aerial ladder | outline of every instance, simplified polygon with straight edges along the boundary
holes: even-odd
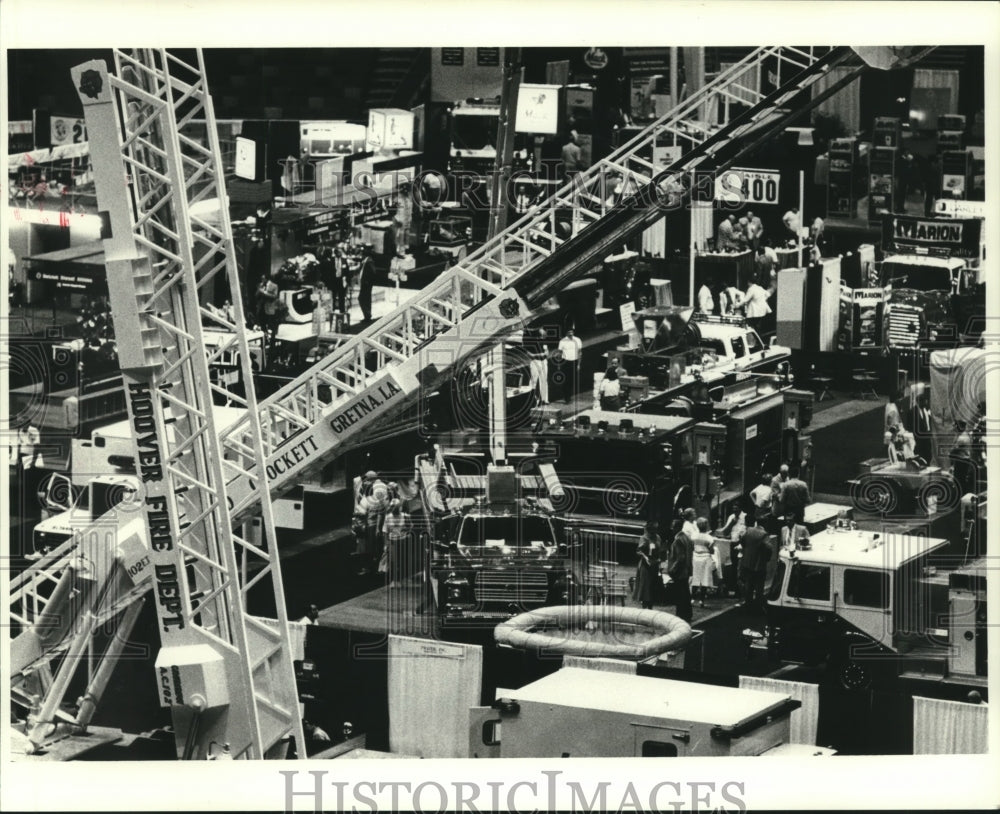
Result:
[[[17,666],[30,673],[37,698],[25,730],[32,745],[40,747],[59,723],[61,698],[80,654],[94,646],[93,624],[122,606],[121,586],[114,576],[124,570],[136,591],[152,592],[162,641],[155,665],[161,705],[170,708],[179,759],[284,757],[291,741],[301,756],[304,744],[272,511],[257,418],[257,410],[216,126],[201,51],[115,50],[115,73],[101,60],[77,66],[71,73],[86,115],[99,205],[106,219],[104,241],[110,297],[140,486],[134,499],[95,519],[95,528],[81,530],[65,553],[54,552],[16,586],[27,636],[18,638]],[[238,455],[254,461],[245,465],[262,474],[248,487],[261,515],[262,540],[233,524],[212,405],[216,391],[246,408],[248,421]],[[97,700],[138,611],[129,602],[118,615],[119,632],[94,675],[88,676],[87,695]],[[242,397],[212,381],[208,370],[215,357],[235,350],[245,387]],[[235,312],[233,321],[202,305],[202,291],[219,278],[229,285]],[[269,586],[278,619],[271,624],[248,613],[247,592]],[[228,333],[230,341],[208,350],[202,336],[203,322]],[[32,660],[61,650],[64,662],[53,675],[47,665],[31,670]],[[50,617],[80,621],[60,636]],[[199,123],[207,124],[207,145],[194,134]],[[46,573],[47,591],[36,588],[40,573]],[[88,719],[79,715],[69,726],[85,727]]]
[[[423,290],[267,399],[256,402],[250,386],[239,402],[248,414],[220,436],[212,423],[212,384],[206,370],[213,356],[236,348],[244,383],[252,382],[216,132],[200,51],[189,57],[165,50],[115,51],[117,77],[98,61],[74,69],[91,137],[100,206],[108,211],[107,272],[143,488],[14,580],[11,615],[20,630],[10,672],[32,711],[30,735],[36,746],[59,720],[84,730],[125,641],[119,634],[96,663],[75,719],[60,710],[78,654],[90,651],[95,627],[113,617],[126,638],[142,596],[153,586],[163,644],[156,663],[162,703],[171,707],[179,757],[205,757],[227,742],[235,756],[257,758],[278,753],[289,738],[302,742],[270,499],[364,439],[450,375],[458,364],[532,321],[532,312],[622,242],[664,216],[681,211],[693,195],[692,174],[721,172],[871,67],[850,48],[757,48],[612,154],[587,170]],[[198,291],[219,274],[228,280],[236,313],[233,323],[199,305]],[[253,586],[270,584],[278,618],[271,625],[246,613],[246,594]],[[664,133],[694,146],[663,172],[652,163],[652,147]],[[202,319],[231,333],[231,343],[208,350],[201,337]],[[87,622],[63,629],[50,620],[69,595],[75,603],[70,617]],[[87,541],[101,540],[106,561],[100,574],[86,563]],[[198,117],[208,122],[209,145],[201,145],[189,132]],[[219,201],[215,219],[191,213],[191,203]],[[246,523],[260,512],[263,543],[253,542]],[[849,69],[819,91],[813,85],[837,65]],[[762,93],[759,78],[766,72],[778,89]],[[115,590],[87,590],[102,579],[115,581]],[[612,176],[622,180],[618,196],[609,189]],[[719,111],[718,121],[706,121],[707,110]]]
[[[503,334],[525,327],[536,310],[574,278],[599,264],[610,249],[664,216],[681,211],[693,193],[690,178],[694,170],[708,175],[722,170],[854,79],[868,66],[849,48],[765,47],[752,52],[605,159],[575,177],[544,202],[440,276],[426,288],[259,404],[258,422],[262,430],[269,484],[276,494],[329,461],[423,393],[432,391],[461,361],[486,350]],[[227,492],[234,516],[241,517],[255,510],[257,495],[248,487],[259,482],[256,471],[231,468]],[[695,146],[664,172],[653,165],[652,147],[660,137],[677,137]],[[247,445],[249,419],[232,425],[224,432],[223,447],[238,452]],[[810,95],[815,83],[835,66],[848,66],[843,77]],[[760,75],[770,74],[781,87],[770,93],[760,91]],[[721,120],[710,124],[703,119],[706,110],[720,111]]]

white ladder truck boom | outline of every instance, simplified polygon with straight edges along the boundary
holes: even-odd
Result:
[[[247,409],[246,417],[218,438],[212,419],[212,391],[206,366],[218,355],[236,350],[244,383],[252,381],[215,125],[200,52],[188,57],[166,50],[116,51],[117,78],[100,62],[80,66],[72,73],[86,112],[100,207],[107,211],[111,234],[105,244],[112,304],[143,486],[143,522],[137,525],[126,511],[105,515],[18,577],[11,599],[12,617],[21,632],[10,675],[36,714],[38,741],[66,691],[67,653],[86,647],[87,629],[116,612],[126,634],[135,614],[122,614],[154,584],[163,648],[158,663],[162,701],[171,706],[180,757],[206,757],[212,745],[228,743],[235,756],[264,757],[290,736],[302,744],[270,498],[384,426],[420,393],[447,378],[462,359],[496,344],[505,332],[524,327],[534,310],[630,236],[687,203],[693,171],[721,171],[868,69],[849,48],[758,47],[607,158],[590,168],[407,302],[348,342],[269,398],[257,403],[250,386],[243,400],[226,391],[226,398]],[[43,625],[59,597],[91,575],[78,569],[82,544],[111,525],[119,537],[101,548],[115,561],[98,576],[124,580],[118,600],[91,591],[79,634],[55,635]],[[236,313],[233,324],[199,305],[198,291],[217,275],[228,280]],[[246,592],[270,585],[279,617],[275,628],[246,614]],[[94,690],[72,725],[83,730],[120,648],[111,648],[89,686]],[[680,160],[663,172],[653,162],[653,144],[665,137],[694,145]],[[261,512],[265,547],[255,545],[231,526]],[[207,350],[202,340],[202,320],[231,333],[232,342]],[[217,221],[192,214],[190,203],[219,200]],[[809,96],[815,82],[840,64],[849,68],[838,80]],[[208,122],[208,145],[202,145],[190,131],[198,118]],[[608,182],[613,172],[623,176],[623,194],[616,199]],[[718,125],[704,122],[708,109],[720,111]],[[765,93],[759,85],[766,75],[778,89]]]
[[[259,431],[244,317],[215,121],[201,51],[115,50],[115,75],[100,60],[77,66],[71,73],[85,110],[99,206],[110,230],[104,241],[111,305],[134,440],[161,643],[156,665],[161,705],[170,707],[179,758],[204,759],[228,749],[236,758],[263,758],[277,753],[293,738],[300,755],[304,746],[272,514]],[[235,398],[209,378],[211,357],[235,348],[241,366],[248,419],[239,456],[252,460],[257,479],[246,487],[263,518],[264,544],[256,545],[235,531],[226,492],[227,477],[212,409],[214,392]],[[271,626],[247,613],[247,591],[254,585],[270,582],[279,625]],[[231,323],[202,305],[203,289],[219,276],[229,284],[236,319]],[[208,352],[202,337],[203,319],[232,333],[232,342]],[[192,204],[216,200],[215,219],[193,213]],[[208,144],[195,138],[193,124],[198,118],[207,124]]]
[[[599,264],[609,249],[673,211],[678,212],[692,192],[687,180],[693,171],[719,171],[857,77],[867,66],[848,48],[763,47],[753,51],[604,160],[598,162],[420,292],[259,404],[268,482],[276,495],[349,447],[362,434],[391,417],[426,388],[433,388],[450,374],[460,360],[492,346],[503,333],[525,326],[532,312],[576,277]],[[234,516],[241,517],[254,510],[258,497],[249,487],[261,480],[250,469],[227,484]],[[653,164],[653,146],[659,137],[680,138],[696,146],[664,172]],[[238,453],[247,447],[248,422],[234,424],[224,433],[223,448]],[[850,67],[845,76],[808,97],[811,86],[838,64]],[[608,180],[616,173],[622,176],[627,193],[618,201],[612,197]],[[709,126],[702,119],[704,110],[724,110],[722,124]],[[773,76],[779,89],[764,94],[757,83],[764,73]],[[735,100],[750,107],[737,115],[736,110]]]

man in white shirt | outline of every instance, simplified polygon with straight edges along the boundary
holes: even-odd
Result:
[[[755,275],[751,280],[743,299],[742,306],[748,324],[758,332],[763,318],[770,314],[772,309],[767,301],[771,293],[761,286]]]
[[[573,395],[577,392],[577,385],[579,377],[579,364],[582,353],[582,342],[576,335],[572,327],[561,340],[558,345],[558,351],[563,363],[563,390],[565,403],[569,404]]]
[[[706,314],[712,314],[715,310],[715,301],[711,286],[711,280],[705,280],[698,290],[697,299],[698,310]]]

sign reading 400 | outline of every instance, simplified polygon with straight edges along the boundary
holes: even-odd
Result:
[[[747,204],[760,204],[769,205],[778,204],[780,173],[776,171],[736,168],[732,168],[719,174],[716,178],[715,200],[730,205],[741,206]]]

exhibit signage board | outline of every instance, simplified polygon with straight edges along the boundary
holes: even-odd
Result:
[[[778,201],[780,182],[780,173],[776,171],[755,169],[732,168],[716,176],[715,201],[737,205],[750,204],[776,205]]]
[[[901,252],[912,252],[917,249],[942,249],[947,251],[951,257],[978,257],[980,252],[981,232],[982,221],[976,218],[932,218],[896,215],[883,220],[883,249]]]

